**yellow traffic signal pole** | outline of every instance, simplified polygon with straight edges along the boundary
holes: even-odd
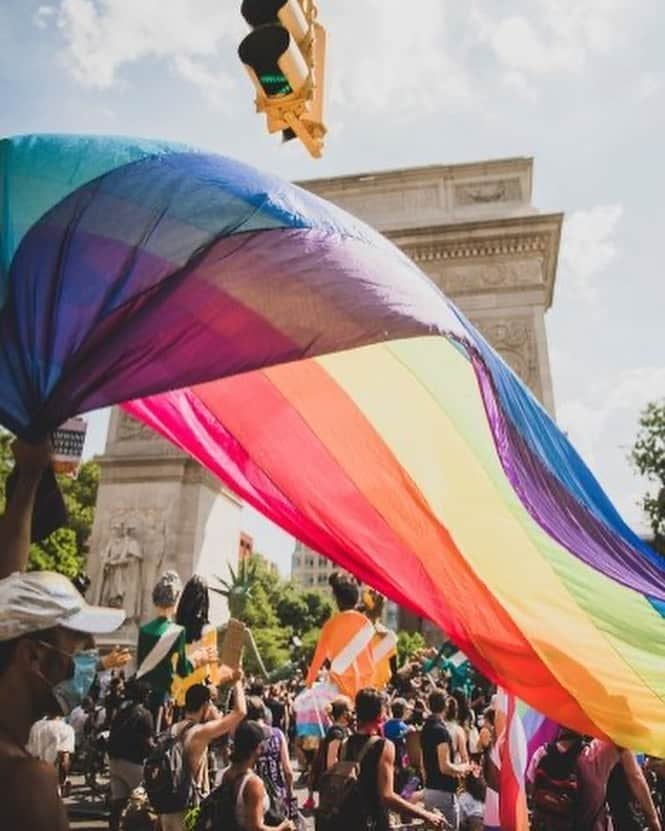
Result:
[[[257,92],[255,103],[257,112],[266,114],[269,133],[289,130],[300,140],[314,158],[319,158],[322,154],[324,137],[327,131],[323,121],[323,108],[326,44],[326,31],[317,21],[318,11],[314,0],[288,0],[278,11],[274,22],[264,22],[265,18],[259,20],[260,25],[242,43],[239,52]],[[293,91],[284,94],[278,88],[276,94],[267,94],[266,89],[272,83],[278,82],[279,78],[256,72],[257,61],[256,48],[262,33],[267,34],[266,29],[271,38],[279,40],[288,33],[285,43],[289,45],[276,57],[276,64],[287,88]],[[251,41],[252,50],[247,44]]]

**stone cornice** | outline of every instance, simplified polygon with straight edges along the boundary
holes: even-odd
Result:
[[[179,451],[177,455],[163,455],[159,456],[140,452],[130,456],[110,454],[95,457],[94,461],[101,467],[102,478],[105,483],[129,483],[139,481],[174,481],[206,485],[210,490],[220,493],[230,501],[240,506],[244,501],[228,488],[213,474],[201,466],[195,460]]]
[[[526,170],[528,174],[529,196],[531,192],[533,157],[509,157],[505,158],[456,164],[420,166],[401,169],[393,169],[361,172],[354,174],[298,181],[296,184],[306,189],[333,199],[332,191],[359,190],[373,189],[399,182],[425,182],[442,178],[477,178],[514,173]]]
[[[452,285],[444,286],[452,296],[536,287],[545,290],[545,304],[548,309],[552,302],[563,214],[538,214],[529,216],[500,219],[390,231],[385,234],[425,271],[441,270],[444,282],[447,269],[453,270],[456,265],[492,263],[494,268],[478,269],[473,277],[469,273],[465,280],[454,280]],[[534,269],[501,268],[502,260],[513,263],[517,260],[527,261],[530,257],[542,260],[542,266]]]
[[[383,232],[406,228],[418,228],[424,225],[462,223],[509,216],[521,216],[537,213],[532,204],[533,159],[524,157],[455,165],[443,165],[370,173],[300,182],[302,187],[334,203]]]

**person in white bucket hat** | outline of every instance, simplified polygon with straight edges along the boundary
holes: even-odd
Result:
[[[21,446],[15,449],[21,477],[0,526],[0,575],[7,575],[7,565],[13,566],[13,572],[0,581],[0,784],[0,828],[24,831],[66,831],[69,827],[66,811],[59,797],[57,775],[53,767],[31,757],[25,748],[31,725],[45,714],[66,714],[84,698],[94,680],[99,658],[93,635],[111,633],[122,624],[126,613],[121,610],[88,605],[70,580],[54,572],[21,573],[27,561],[30,538],[30,522],[35,490],[34,481],[39,481],[40,472],[48,463],[48,444],[27,450]]]

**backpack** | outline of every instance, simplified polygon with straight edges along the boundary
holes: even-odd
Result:
[[[194,724],[189,724],[176,735],[171,728],[158,736],[156,746],[145,762],[143,774],[145,789],[151,804],[159,814],[179,813],[189,807],[193,796],[194,788],[192,777],[185,759],[184,746],[185,735]]]
[[[319,785],[319,804],[316,814],[316,831],[338,831],[343,828],[347,831],[362,827],[362,821],[365,811],[358,781],[362,762],[369,751],[377,742],[382,741],[381,737],[373,736],[365,743],[356,760],[346,760],[348,739],[343,742],[339,760],[321,774]]]
[[[195,812],[195,818],[191,826],[192,831],[240,831],[236,818],[236,805],[240,785],[244,779],[241,777],[233,783],[224,777],[220,785],[211,792],[201,803]]]
[[[344,737],[348,736],[348,732],[342,728],[333,725],[328,731],[325,737],[320,743],[316,754],[310,769],[309,786],[312,791],[318,791],[321,778],[326,769],[328,750],[332,741],[344,741]],[[344,732],[340,738],[331,736],[333,730],[340,730]]]
[[[533,795],[534,810],[532,827],[538,831],[576,831],[577,826],[579,785],[577,763],[585,744],[579,742],[565,752],[561,752],[555,743],[548,744],[545,754],[536,767]]]

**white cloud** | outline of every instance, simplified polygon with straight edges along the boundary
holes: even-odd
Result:
[[[662,76],[649,72],[645,72],[639,77],[637,84],[637,94],[639,99],[643,100],[647,100],[651,99],[660,93],[665,87],[665,80]]]
[[[33,15],[33,22],[39,29],[45,29],[55,13],[55,10],[53,6],[45,5],[40,5]]]
[[[528,80],[524,73],[514,70],[509,70],[504,73],[502,77],[503,85],[508,89],[516,93],[525,100],[532,103],[538,100],[538,93],[536,88]]]
[[[119,71],[125,66],[147,58],[166,60],[179,76],[197,85],[211,101],[219,101],[222,93],[232,83],[230,78],[212,70],[202,60],[216,57],[222,43],[239,40],[245,30],[237,8],[233,5],[215,0],[139,0],[62,0],[58,10],[57,23],[67,46],[63,59],[73,77],[83,85],[102,90],[110,88],[117,82]]]
[[[321,18],[329,30],[329,59],[327,63],[330,79],[329,84],[332,101],[373,113],[390,110],[405,115],[422,110],[431,112],[470,100],[470,83],[464,64],[451,36],[449,15],[450,3],[445,0],[418,0],[417,13],[405,14],[402,0],[343,0],[331,6]]]
[[[454,47],[450,37],[445,0],[419,0],[418,15],[404,15],[401,0],[342,0],[319,14],[328,31],[327,87],[331,101],[374,112],[396,109],[402,113],[443,108],[447,102],[468,101],[471,92],[462,59],[453,57]],[[101,90],[114,86],[123,68],[143,59],[165,59],[178,75],[198,87],[214,107],[224,102],[231,79],[221,71],[209,68],[212,57],[226,56],[235,61],[235,49],[247,30],[240,13],[240,4],[226,0],[118,0],[60,0],[57,21],[66,45],[64,60],[73,77],[83,85]]]
[[[561,269],[560,283],[589,301],[595,300],[597,296],[597,286],[594,278],[605,270],[613,261],[617,252],[615,238],[617,227],[623,213],[623,206],[617,203],[596,206],[588,210],[580,210],[573,213],[566,219],[563,230],[560,255]]]
[[[174,61],[175,70],[181,77],[197,86],[212,107],[219,110],[227,109],[229,104],[229,95],[234,88],[234,83],[225,72],[215,72],[208,68],[205,64],[186,55],[177,55]]]
[[[631,469],[627,456],[636,436],[639,414],[648,402],[665,397],[665,365],[626,369],[614,375],[610,373],[601,381],[589,384],[584,397],[561,402],[557,407],[557,421],[598,478],[629,524],[646,530],[645,522],[637,503],[649,486],[634,473],[630,476]]]
[[[584,69],[591,57],[609,53],[622,39],[624,22],[633,7],[625,0],[532,0],[528,3],[512,3],[512,14],[503,17],[491,16],[487,11],[488,4],[477,1],[472,12],[479,40],[490,45],[498,61],[502,66],[534,75],[568,72],[579,73]]]
[[[491,11],[502,6],[475,0],[471,7],[448,0],[419,0],[413,13],[405,13],[403,0],[339,0],[321,6],[320,19],[329,31],[328,97],[335,108],[376,114],[395,111],[405,118],[421,112],[448,112],[473,105],[482,109],[497,85],[533,103],[539,97],[533,81],[550,73],[582,72],[592,57],[610,52],[621,41],[629,0],[513,0],[510,15]],[[162,60],[180,77],[197,87],[214,108],[225,105],[232,77],[240,77],[241,70],[226,69],[236,61],[235,49],[246,31],[238,0],[60,0],[40,7],[34,21],[42,28],[55,18],[65,43],[62,59],[75,79],[87,87],[103,90],[113,87],[128,66],[144,60]],[[479,55],[494,55],[500,70],[489,82],[486,74],[475,76]]]

